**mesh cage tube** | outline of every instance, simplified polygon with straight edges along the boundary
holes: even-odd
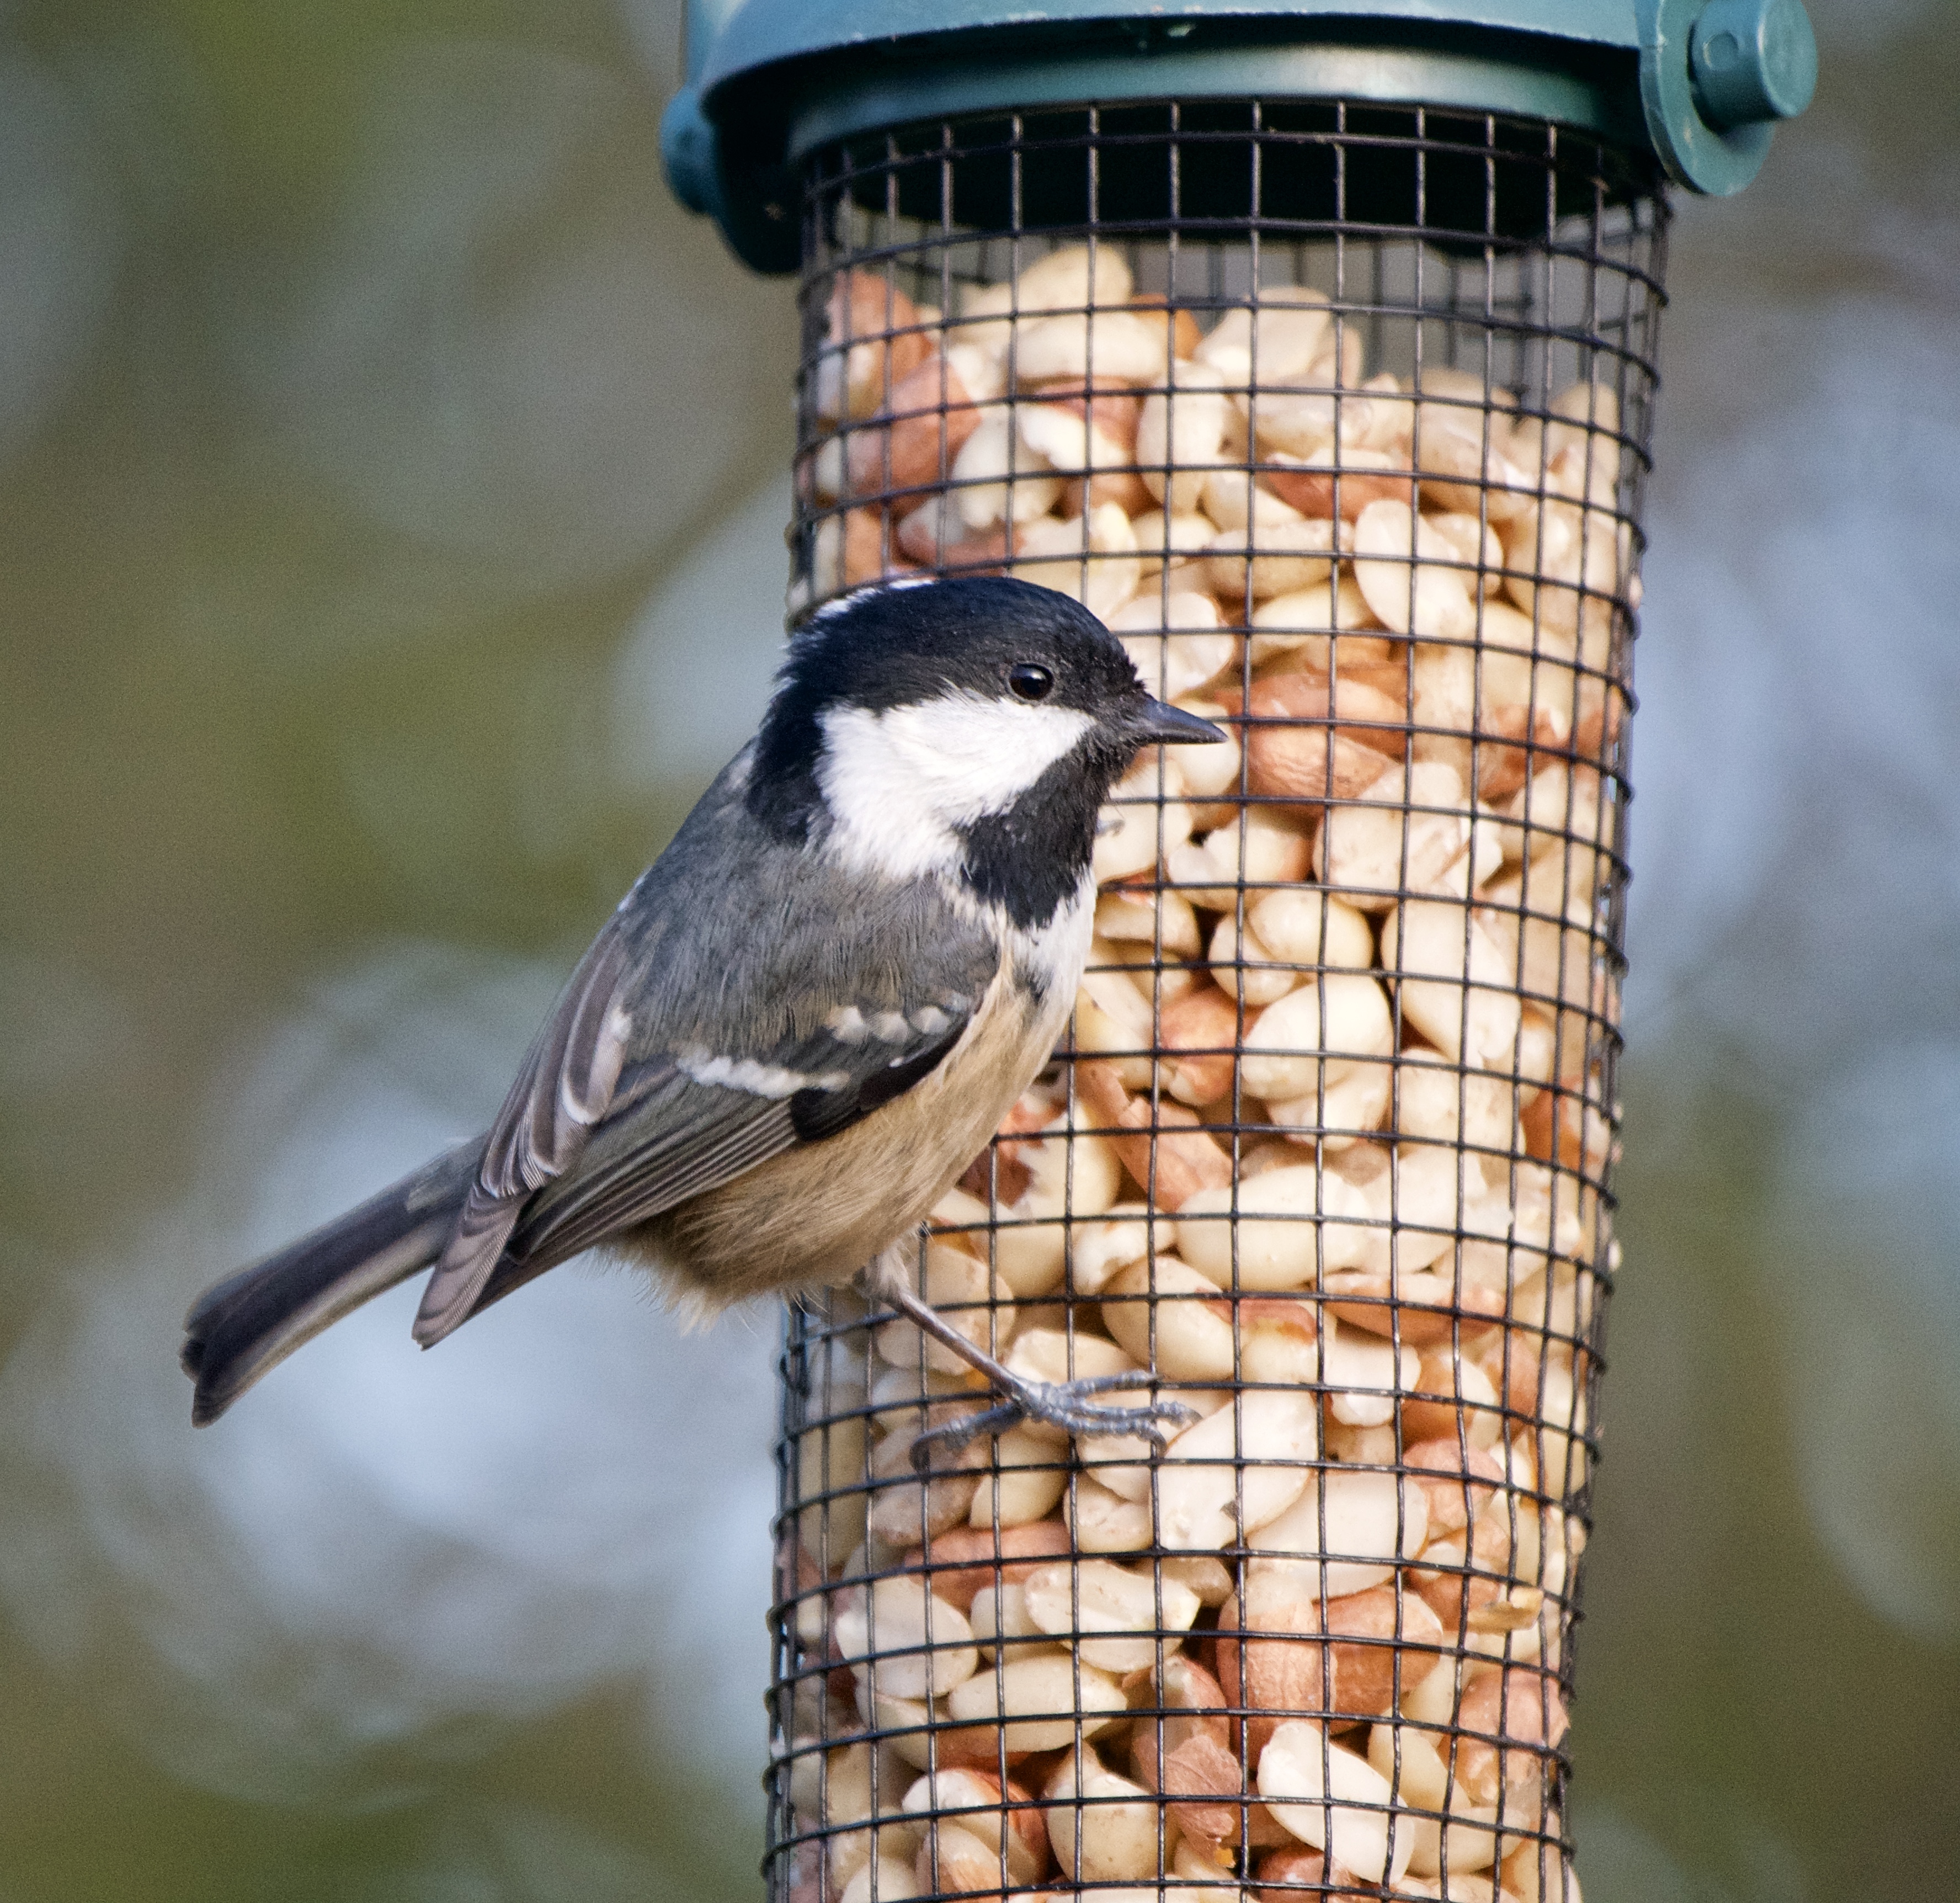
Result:
[[[1611,1240],[1630,652],[1666,212],[1656,180],[1629,158],[1543,125],[1413,110],[1239,104],[1071,111],[927,126],[824,151],[808,170],[793,616],[881,575],[1004,570],[1076,595],[1116,629],[1157,691],[1228,726],[1234,745],[1147,753],[1104,816],[1096,940],[1068,1044],[917,1245],[918,1289],[990,1352],[1050,1380],[1144,1367],[1202,1417],[1165,1449],[1020,1426],[915,1474],[913,1437],[985,1397],[943,1348],[843,1292],[792,1311],[784,1355],[769,1895],[807,1903],[930,1896],[1577,1898],[1564,1822],[1564,1736]]]

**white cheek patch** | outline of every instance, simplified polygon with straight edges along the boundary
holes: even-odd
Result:
[[[1008,809],[1093,728],[1094,717],[1079,711],[954,692],[927,702],[878,712],[861,708],[832,708],[823,716],[825,746],[818,778],[836,826],[835,848],[848,863],[898,877],[952,869],[959,858],[956,829]]]

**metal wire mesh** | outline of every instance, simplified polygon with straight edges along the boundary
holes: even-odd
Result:
[[[1340,106],[1235,104],[1065,111],[921,128],[824,151],[808,171],[793,616],[880,575],[1003,569],[1076,595],[1111,624],[1158,691],[1230,725],[1236,746],[1147,756],[1118,791],[1097,845],[1098,934],[1067,1047],[946,1204],[917,1254],[920,1291],[991,1353],[1051,1380],[1144,1367],[1203,1417],[1165,1450],[1021,1426],[915,1474],[914,1437],[985,1397],[947,1351],[845,1293],[792,1312],[784,1356],[770,1894],[800,1903],[910,1896],[1576,1896],[1564,1827],[1564,1736],[1611,1241],[1629,662],[1666,215],[1655,180],[1624,156],[1538,123]]]

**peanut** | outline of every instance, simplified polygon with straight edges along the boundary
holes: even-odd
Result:
[[[884,1898],[904,1899],[918,1897],[922,1892],[916,1887],[913,1870],[910,1864],[880,1856],[860,1868],[842,1890],[840,1903],[883,1903]]]
[[[901,1575],[879,1580],[868,1593],[838,1612],[832,1624],[838,1657],[856,1672],[869,1679],[881,1695],[915,1700],[943,1696],[978,1669],[978,1657],[968,1621],[957,1609],[929,1595],[923,1578]]]
[[[1400,893],[1427,889],[1442,880],[1472,845],[1472,812],[1459,773],[1446,762],[1419,759],[1407,768],[1388,762],[1373,779],[1328,813],[1315,845],[1316,871],[1351,905],[1370,912],[1392,912]]]
[[[1163,1255],[1121,1271],[1106,1284],[1101,1314],[1104,1325],[1139,1366],[1153,1367],[1171,1380],[1227,1383],[1234,1378],[1238,1343],[1228,1305],[1219,1300],[1219,1285],[1173,1255]]]
[[[1216,530],[1216,525],[1195,509],[1166,514],[1162,508],[1153,508],[1133,517],[1132,527],[1137,539],[1144,579],[1147,583],[1166,568],[1174,578],[1183,578]]]
[[[1261,476],[1264,486],[1303,515],[1326,519],[1336,514],[1353,523],[1372,503],[1382,501],[1398,501],[1405,508],[1413,507],[1415,485],[1412,475],[1397,471],[1397,458],[1385,451],[1354,447],[1341,451],[1337,467],[1315,468],[1277,450]]]
[[[924,1572],[934,1597],[964,1612],[978,1590],[1000,1580],[1023,1585],[1029,1573],[1045,1561],[1068,1551],[1067,1530],[1058,1520],[994,1531],[991,1528],[956,1528],[935,1536],[924,1548],[908,1553],[904,1563],[908,1570]]]
[[[1242,644],[1239,636],[1219,628],[1219,610],[1209,596],[1188,590],[1161,595],[1148,589],[1111,615],[1108,624],[1118,633],[1146,686],[1160,699],[1180,699],[1197,692],[1231,670],[1235,675]]]
[[[1259,387],[1283,387],[1304,379],[1328,348],[1333,322],[1324,296],[1316,291],[1274,286],[1261,291],[1255,304],[1227,310],[1192,354],[1196,360],[1214,369],[1233,387],[1252,387],[1255,360]]]
[[[966,546],[968,537],[998,530],[1003,523],[1020,524],[1045,516],[1061,497],[1066,484],[1048,460],[1018,439],[1008,408],[1001,405],[979,415],[954,460],[950,473],[953,488],[950,499],[958,517],[958,528],[948,547]],[[998,560],[1007,552],[1004,536],[993,558]],[[936,558],[928,548],[914,558],[928,562]]]
[[[919,309],[903,291],[873,273],[852,270],[841,274],[832,285],[828,304],[829,345],[818,357],[813,384],[813,406],[818,415],[829,420],[868,415],[885,397],[888,387],[901,381],[933,353],[933,342],[921,329]]]
[[[1339,1179],[1301,1165],[1272,1169],[1255,1178],[1195,1191],[1182,1204],[1176,1230],[1179,1253],[1218,1287],[1265,1291],[1307,1288],[1325,1268],[1351,1265],[1365,1250],[1366,1201],[1361,1193]]]
[[[1280,1514],[1298,1495],[1309,1478],[1304,1465],[1319,1453],[1318,1411],[1310,1393],[1258,1389],[1242,1393],[1233,1403],[1176,1435],[1165,1449],[1155,1490],[1157,1543],[1176,1551],[1212,1551],[1233,1543],[1235,1532],[1251,1532]]]
[[[799,1803],[820,1815],[828,1832],[827,1859],[832,1883],[841,1889],[876,1854],[898,1863],[909,1861],[922,1831],[919,1824],[903,1817],[899,1794],[911,1784],[908,1768],[896,1752],[860,1742],[839,1746],[822,1755],[819,1790]],[[817,1756],[813,1752],[807,1761],[815,1765]],[[870,1825],[872,1828],[852,1829],[856,1825]]]
[[[1412,1838],[1406,1830],[1391,1834],[1389,1822],[1390,1785],[1361,1755],[1328,1740],[1319,1726],[1292,1719],[1278,1725],[1259,1757],[1258,1787],[1274,1817],[1295,1836],[1337,1860],[1364,1882],[1398,1883],[1408,1868]]]
[[[1326,580],[1336,559],[1354,546],[1350,532],[1327,520],[1303,517],[1273,497],[1266,497],[1272,511],[1265,511],[1263,504],[1237,525],[1223,527],[1207,546],[1204,565],[1213,593],[1229,606],[1250,599],[1255,602],[1298,592]],[[1213,479],[1212,485],[1228,495],[1239,487],[1237,481]]]
[[[1144,1788],[1108,1770],[1093,1749],[1083,1745],[1070,1752],[1051,1777],[1044,1792],[1049,1801],[1046,1825],[1058,1862],[1068,1879],[1084,1884],[1129,1882],[1157,1875],[1160,1868],[1160,1809]]]
[[[1018,578],[1071,596],[1099,616],[1108,616],[1136,593],[1141,572],[1134,533],[1121,506],[1111,502],[1090,508],[1085,515],[1060,522],[1045,517],[1026,523],[1016,534],[1013,572]]]
[[[1475,633],[1476,617],[1462,566],[1463,558],[1449,537],[1417,515],[1407,502],[1384,498],[1371,501],[1361,511],[1354,529],[1354,571],[1362,594],[1385,627],[1427,641],[1463,640]]]
[[[919,1293],[936,1309],[948,1311],[948,1318],[963,1336],[989,1353],[1004,1347],[1013,1335],[1016,1317],[1008,1284],[964,1249],[935,1238],[928,1240]],[[925,1336],[908,1320],[895,1319],[881,1325],[873,1338],[879,1354],[885,1361],[902,1367],[916,1364],[922,1355],[926,1367],[947,1374],[963,1375],[970,1365],[945,1345]]]
[[[1112,1065],[1097,1062],[1080,1067],[1077,1086],[1087,1109],[1106,1127],[1112,1125],[1111,1145],[1133,1179],[1159,1208],[1175,1211],[1199,1191],[1230,1182],[1232,1160],[1211,1135],[1197,1128],[1195,1114],[1177,1104],[1160,1104],[1153,1118],[1147,1099],[1130,1099]]]
[[[888,398],[866,423],[852,430],[846,438],[846,477],[849,494],[861,496],[913,488],[944,479],[956,466],[959,453],[978,428],[981,417],[959,374],[945,359],[934,355],[895,383]]]
[[[1188,902],[1204,910],[1235,910],[1243,889],[1293,884],[1305,875],[1312,849],[1307,835],[1287,818],[1271,809],[1255,807],[1246,810],[1201,839],[1171,845],[1163,854],[1168,877]]]
[[[1015,1526],[1044,1520],[1056,1510],[1067,1482],[1067,1469],[1048,1437],[1022,1424],[997,1436],[994,1445],[993,1471],[983,1475],[969,1510],[969,1523],[977,1528]]]
[[[1231,415],[1223,379],[1208,366],[1173,361],[1162,374],[1165,387],[1146,396],[1140,412],[1135,445],[1135,457],[1147,491],[1172,517],[1198,514],[1211,472],[1226,465],[1224,451]]]
[[[953,1739],[959,1748],[975,1752],[984,1765],[996,1735],[1009,1755],[1056,1749],[1080,1735],[1093,1735],[1112,1723],[1127,1702],[1115,1677],[1061,1653],[1019,1657],[968,1678],[952,1688],[946,1700],[948,1716],[956,1726],[971,1728],[972,1735],[963,1742]]]
[[[1255,668],[1286,658],[1287,664],[1325,675],[1359,663],[1381,663],[1391,660],[1390,641],[1375,632],[1382,626],[1350,574],[1344,571],[1330,582],[1266,599],[1256,606],[1252,619],[1251,659]]]
[[[1022,1145],[1018,1160],[1028,1173],[1024,1189],[998,1214],[993,1244],[997,1278],[1009,1295],[1023,1297],[1045,1294],[1059,1286],[1064,1274],[1068,1233],[1062,1218],[1098,1216],[1115,1202],[1121,1181],[1118,1157],[1107,1138],[1074,1128],[1066,1114],[1047,1125],[1039,1141]],[[998,1329],[1001,1338],[1012,1334],[1010,1302],[1006,1306],[1010,1321]]]
[[[958,1864],[962,1876],[978,1876],[979,1882],[933,1883],[929,1872],[919,1873],[925,1887],[980,1888],[999,1880],[1004,1856],[1007,1880],[1011,1884],[1026,1886],[1039,1879],[1048,1866],[1048,1844],[1042,1812],[1027,1790],[983,1771],[955,1768],[921,1777],[907,1790],[902,1806],[905,1814],[950,1819],[957,1831],[980,1844],[987,1862],[983,1870],[969,1853]],[[943,1827],[940,1837],[941,1870],[949,1867]]]
[[[1406,749],[1405,707],[1390,696],[1360,682],[1344,679],[1336,685],[1304,673],[1287,673],[1257,684],[1246,702],[1250,724],[1245,743],[1252,788],[1255,792],[1317,807],[1330,797],[1347,800],[1363,794]]]
[[[1321,973],[1259,1014],[1246,1030],[1242,1066],[1247,1089],[1267,1099],[1297,1097],[1326,1080],[1336,1080],[1356,1063],[1368,1058],[1386,1056],[1393,1047],[1393,1024],[1386,994],[1371,972],[1332,971]]]
[[[1030,1576],[1023,1589],[1029,1617],[1042,1631],[1067,1641],[1080,1659],[1118,1675],[1153,1668],[1162,1650],[1174,1648],[1178,1641],[1169,1635],[1188,1630],[1200,1609],[1196,1594],[1171,1577],[1152,1579],[1147,1572],[1131,1572],[1106,1560],[1044,1567]]]
[[[1285,1583],[1307,1598],[1358,1596],[1392,1577],[1399,1563],[1421,1552],[1428,1539],[1427,1503],[1424,1493],[1392,1474],[1344,1469],[1321,1473],[1287,1510],[1265,1526],[1249,1545],[1262,1558],[1255,1561],[1250,1577]]]
[[[1443,1644],[1444,1625],[1421,1599],[1379,1585],[1337,1596],[1324,1595],[1305,1563],[1283,1571],[1250,1575],[1243,1611],[1236,1599],[1221,1609],[1216,1644],[1219,1678],[1230,1707],[1246,1710],[1246,1752],[1255,1762],[1279,1725],[1290,1717],[1317,1714],[1336,1730],[1394,1711],[1400,1691],[1427,1675]]]

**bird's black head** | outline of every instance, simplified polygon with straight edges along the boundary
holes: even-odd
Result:
[[[1076,888],[1090,861],[1097,808],[1143,745],[1222,738],[1205,723],[1152,699],[1120,644],[1088,610],[1061,593],[1008,578],[973,578],[896,584],[854,594],[819,612],[794,638],[758,741],[746,796],[751,813],[782,836],[826,840],[862,868],[899,878],[958,870],[982,899],[1004,905],[1020,924],[1040,925]]]

